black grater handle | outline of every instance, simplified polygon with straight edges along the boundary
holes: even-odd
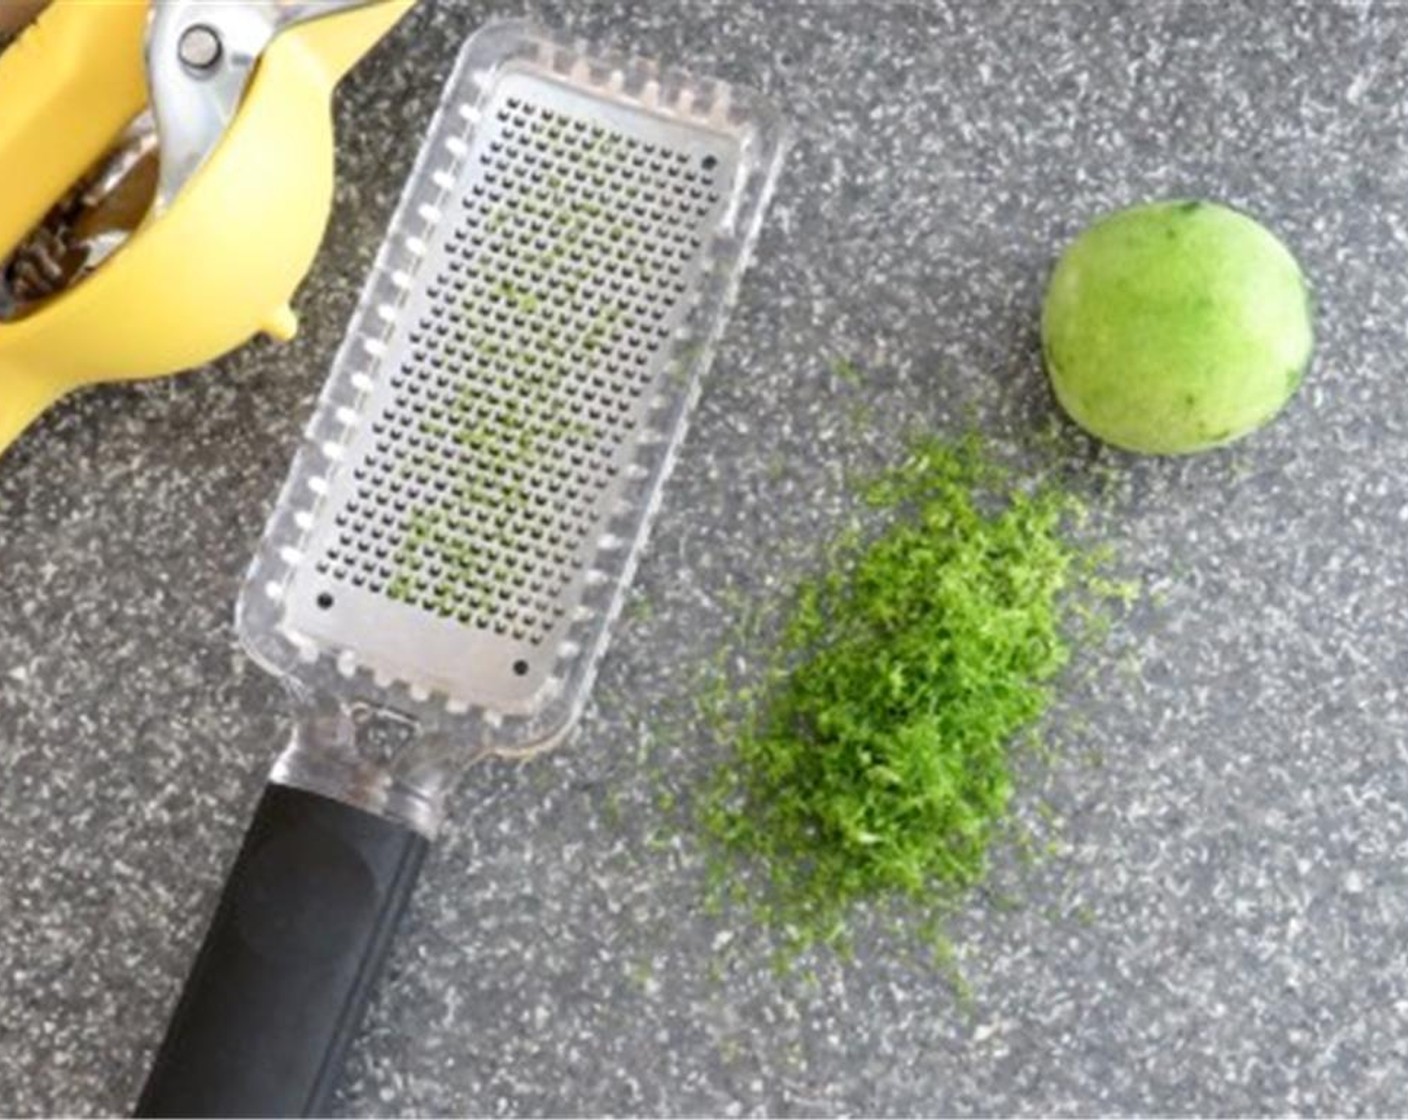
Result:
[[[320,795],[271,783],[265,790],[137,1106],[137,1117],[259,1117],[325,1115],[349,1044],[357,1028],[428,849],[426,837],[398,823]]]

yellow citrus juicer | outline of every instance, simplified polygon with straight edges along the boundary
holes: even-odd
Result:
[[[297,328],[290,300],[314,258],[330,212],[333,181],[332,91],[342,75],[394,25],[413,0],[55,0],[0,59],[0,455],[44,409],[74,388],[98,382],[150,378],[205,364],[262,332],[287,340]]]

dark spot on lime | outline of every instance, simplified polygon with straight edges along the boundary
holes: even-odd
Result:
[[[1294,367],[1288,371],[1286,378],[1286,390],[1288,395],[1294,393],[1300,386],[1303,380],[1305,371],[1305,367]]]
[[[1195,212],[1203,207],[1204,203],[1199,200],[1190,200],[1179,205],[1177,209],[1181,213],[1186,214],[1190,214]]]

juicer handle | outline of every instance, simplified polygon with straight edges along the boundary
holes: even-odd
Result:
[[[427,838],[401,824],[315,793],[271,783],[264,793],[137,1106],[137,1117],[294,1116],[325,1115],[345,1057],[428,849]]]

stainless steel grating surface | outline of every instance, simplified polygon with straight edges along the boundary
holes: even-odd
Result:
[[[315,562],[328,580],[322,602],[334,603],[338,584],[351,585],[459,623],[537,647],[567,611],[564,593],[586,559],[602,516],[602,498],[623,466],[622,452],[642,416],[640,403],[658,374],[678,309],[721,199],[719,154],[650,140],[624,122],[611,126],[533,95],[503,90],[488,108],[442,238],[426,260],[424,298],[387,360],[391,393],[370,424],[371,444],[351,469],[357,485],[334,516],[337,531]]]

